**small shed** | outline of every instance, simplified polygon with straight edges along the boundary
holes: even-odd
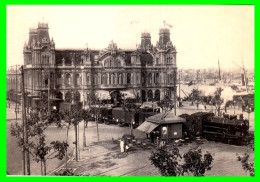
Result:
[[[137,129],[137,130],[142,131],[148,134],[149,134],[153,131],[158,132],[161,139],[166,140],[176,139],[181,138],[183,137],[182,130],[182,124],[187,121],[186,120],[182,118],[175,115],[173,114],[175,113],[160,113],[146,119],[146,121],[140,125]]]

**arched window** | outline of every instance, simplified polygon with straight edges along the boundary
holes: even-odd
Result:
[[[72,79],[70,74],[66,74],[65,80],[65,84],[68,86],[72,84]]]
[[[136,76],[136,83],[139,84],[140,82],[140,73],[137,73]]]
[[[109,67],[109,60],[105,60],[104,65],[104,67]]]
[[[97,85],[98,85],[98,75],[96,73],[94,76],[94,84]]]
[[[80,93],[77,91],[76,93],[75,91],[74,100],[76,103],[79,102],[80,102]]]
[[[118,59],[116,59],[116,67],[121,67],[121,61]]]
[[[77,86],[81,85],[81,81],[80,76],[81,75],[77,74],[75,76],[75,85]]]
[[[86,84],[88,85],[92,84],[90,82],[90,75],[89,72],[86,76]]]
[[[152,74],[150,73],[148,73],[147,82],[149,84],[153,83],[152,82]]]
[[[158,84],[159,82],[159,73],[155,73],[154,78],[155,76],[154,81],[155,79],[155,84]]]
[[[62,78],[61,80],[62,76],[59,72],[56,76],[57,80],[57,84],[60,85],[62,84]]]
[[[146,78],[145,73],[142,72],[142,75],[141,80],[142,84],[145,84],[146,82]]]
[[[122,82],[122,74],[119,74],[118,77],[118,84],[120,84],[121,86]]]
[[[110,84],[115,84],[115,76],[116,75],[112,74],[110,76]]]
[[[71,103],[72,101],[72,96],[71,92],[67,92],[65,95],[65,102]]]
[[[172,59],[172,55],[171,54],[167,54],[166,57],[166,63],[169,64],[170,64]]]
[[[159,57],[156,57],[156,65],[160,64],[159,63]]]
[[[155,100],[156,101],[160,101],[160,92],[161,91],[157,90],[155,92],[155,98],[154,96]]]
[[[131,84],[131,73],[127,73],[127,84]]]
[[[105,74],[103,74],[101,78],[101,84],[107,84],[107,75]]]
[[[147,94],[148,98],[148,101],[153,101],[153,94],[152,90],[148,90]]]

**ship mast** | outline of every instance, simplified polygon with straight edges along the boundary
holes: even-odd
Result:
[[[221,76],[220,67],[219,56],[219,52],[217,48],[218,56],[218,62],[219,74],[219,80],[221,80]]]

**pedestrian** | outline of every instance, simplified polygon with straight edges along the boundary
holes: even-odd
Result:
[[[124,140],[122,139],[120,139],[120,149],[121,153],[125,152],[124,148],[125,148],[124,144]]]
[[[127,154],[129,147],[127,143],[125,146],[125,153]]]
[[[159,137],[157,137],[156,140],[156,144],[159,148],[160,142]]]
[[[204,106],[204,107],[206,111],[206,102]]]

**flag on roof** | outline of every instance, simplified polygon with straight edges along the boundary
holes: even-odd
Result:
[[[165,26],[168,26],[169,28],[173,28],[173,25],[169,24],[164,20],[163,23],[165,28]]]

